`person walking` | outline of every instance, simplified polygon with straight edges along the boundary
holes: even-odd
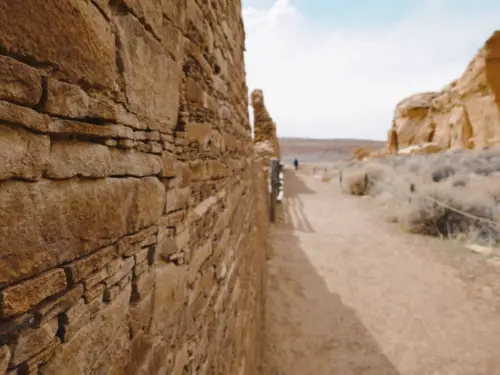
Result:
[[[299,165],[298,159],[296,158],[295,157],[294,164],[295,170],[297,170]]]

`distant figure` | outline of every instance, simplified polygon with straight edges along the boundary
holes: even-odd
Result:
[[[294,166],[297,171],[299,164],[298,159],[295,159],[294,162]]]

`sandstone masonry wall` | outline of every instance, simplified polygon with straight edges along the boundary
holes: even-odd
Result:
[[[248,115],[244,63],[244,36],[240,0],[5,0],[0,3],[0,374],[76,375],[259,374],[262,309],[262,287],[267,218],[265,173],[254,160]]]
[[[440,92],[419,94],[409,97],[398,104],[395,113],[393,128],[397,133],[400,149],[413,145],[420,145],[430,142],[444,149],[449,148],[469,148],[482,149],[500,143],[500,30],[492,35],[467,68],[462,77],[448,85]]]
[[[264,95],[262,89],[255,89],[251,95],[254,119],[254,142],[256,146],[256,150],[261,156],[274,157],[280,158],[280,149],[276,129],[276,125],[269,114],[264,101]]]

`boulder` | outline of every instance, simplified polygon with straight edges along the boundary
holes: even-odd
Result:
[[[396,132],[400,148],[432,142],[444,149],[482,149],[500,143],[500,31],[496,31],[480,50],[468,66],[462,76],[448,85],[439,93],[424,93],[411,96],[402,101],[397,105],[394,117],[393,128]],[[392,147],[391,140],[389,136],[388,149]]]

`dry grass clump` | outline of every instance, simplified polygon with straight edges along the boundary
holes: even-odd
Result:
[[[500,224],[494,224],[500,221],[500,147],[482,151],[456,150],[437,154],[387,157],[367,162],[357,162],[344,166],[342,173],[344,177],[342,185],[345,192],[354,195],[370,195],[375,196],[391,221],[399,221],[404,228],[410,232],[433,236],[456,237],[465,235],[469,240],[490,245],[500,243]]]

